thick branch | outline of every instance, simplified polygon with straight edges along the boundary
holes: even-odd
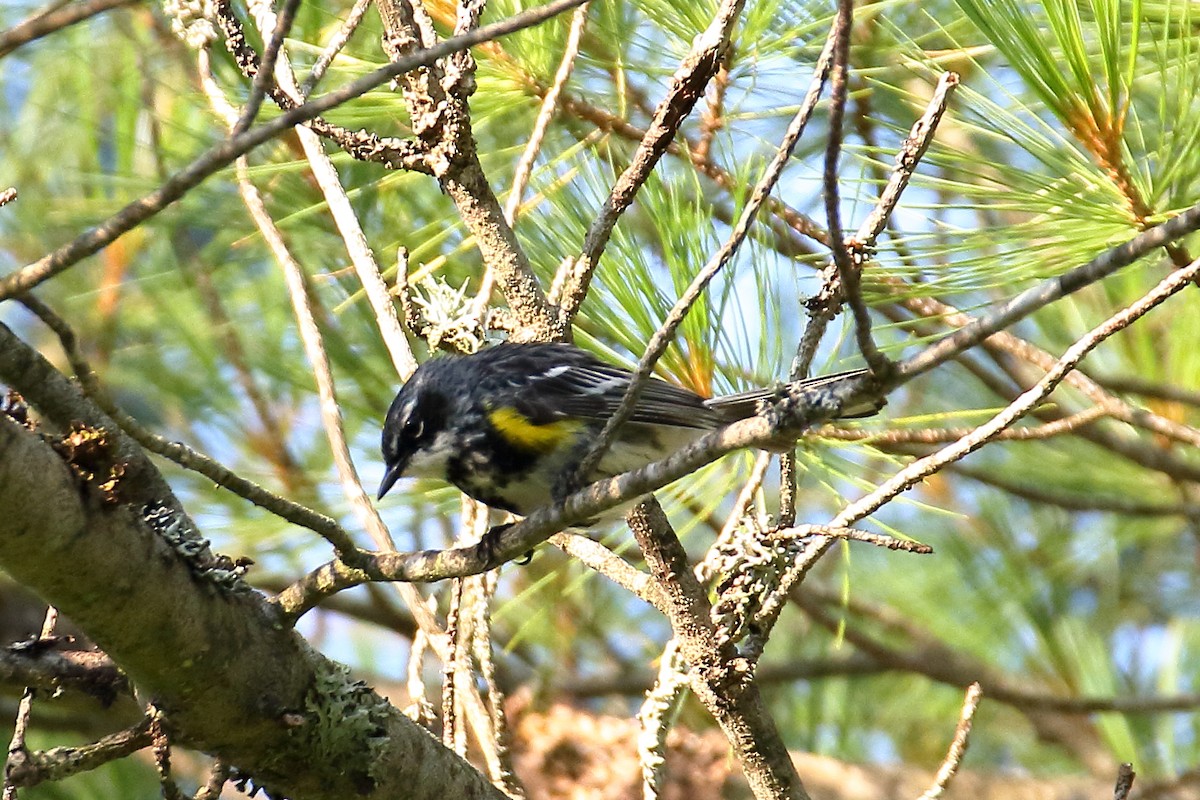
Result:
[[[156,534],[135,507],[104,503],[91,488],[81,490],[58,454],[41,438],[5,417],[0,420],[0,568],[57,606],[79,624],[169,716],[175,740],[238,765],[275,796],[302,798],[382,798],[503,797],[475,770],[436,743],[428,734],[373,693],[349,680],[345,670],[317,653],[247,586],[202,569]]]

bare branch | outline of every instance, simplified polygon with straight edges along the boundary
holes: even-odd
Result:
[[[672,341],[678,328],[712,279],[733,257],[744,240],[760,208],[775,186],[815,108],[829,67],[833,42],[832,33],[816,63],[808,92],[791,122],[772,160],[755,186],[736,225],[722,246],[696,275],[669,312],[663,323],[651,338],[619,405],[607,421],[591,447],[575,469],[578,481],[590,475],[609,447],[619,427],[629,419],[642,389],[650,377],[655,365]]]
[[[314,62],[309,74],[301,85],[300,89],[303,96],[308,96],[325,74],[335,58],[346,45],[364,17],[373,0],[356,0],[347,18]]]
[[[552,0],[546,4],[408,55],[350,83],[284,113],[272,120],[231,138],[211,148],[150,193],[132,202],[100,224],[40,259],[0,278],[0,301],[25,292],[99,250],[176,201],[202,181],[250,150],[291,128],[361,95],[399,75],[463,49],[534,25],[581,4],[585,0]]]
[[[1143,232],[1124,244],[1106,251],[1089,262],[1028,290],[914,356],[896,364],[896,379],[912,377],[928,371],[1037,310],[1115,272],[1169,242],[1200,228],[1200,203],[1163,223]]]
[[[613,581],[652,606],[665,613],[666,602],[661,589],[650,576],[639,570],[619,555],[598,542],[584,535],[561,531],[548,538],[549,542],[577,560]]]
[[[65,321],[33,295],[25,295],[19,300],[55,333],[82,388],[89,398],[131,438],[144,448],[168,459],[186,469],[193,470],[248,501],[294,524],[313,531],[327,540],[344,560],[356,564],[359,549],[350,536],[335,520],[272,492],[238,475],[214,459],[177,441],[172,441],[151,432],[117,406],[79,349],[74,332]]]
[[[475,89],[474,60],[453,58],[406,74],[401,82],[418,152],[428,172],[436,177],[442,190],[454,202],[459,214],[472,234],[484,262],[500,283],[510,310],[520,325],[511,332],[511,339],[548,341],[561,337],[563,329],[557,310],[549,304],[525,252],[507,221],[479,159],[467,99]],[[412,0],[376,0],[385,29],[383,45],[390,58],[401,59],[423,43],[427,47],[438,37],[424,5]],[[471,0],[456,15],[456,30],[471,26],[481,7],[479,3]]]
[[[54,3],[49,9],[37,13],[15,26],[0,34],[0,59],[23,45],[88,19],[103,12],[135,3],[138,0],[78,0],[68,4]]]
[[[724,59],[734,25],[746,0],[723,0],[708,28],[695,38],[692,48],[672,77],[670,90],[657,107],[652,121],[629,165],[615,183],[599,213],[587,232],[580,256],[571,264],[560,304],[563,329],[569,328],[587,293],[591,279],[618,219],[629,206],[637,192],[645,182]]]
[[[769,537],[776,539],[806,538],[813,536],[820,536],[864,542],[891,550],[910,552],[918,554],[930,554],[934,552],[931,546],[912,540],[906,540],[883,534],[847,527],[837,527],[813,524],[799,526],[772,531]]]
[[[32,706],[35,690],[31,687],[25,687],[19,702],[13,733],[7,752],[8,758],[5,765],[2,795],[4,800],[15,800],[17,785],[10,774],[28,754],[26,748],[25,740],[32,712]],[[48,605],[38,640],[43,642],[52,638],[58,619],[58,610],[53,606]]]
[[[282,52],[283,40],[288,34],[294,22],[299,5],[299,0],[284,0],[282,12],[276,18],[265,0],[249,3],[252,10],[257,9],[258,13],[273,17],[275,23],[269,34],[265,28],[261,29],[266,45],[251,86],[250,94],[240,117],[231,128],[231,135],[235,136],[245,131],[257,116],[268,88],[275,82],[276,63]]]
[[[888,360],[880,353],[872,338],[870,315],[862,296],[860,283],[861,259],[852,257],[843,236],[840,214],[840,196],[838,188],[838,164],[843,134],[842,127],[847,93],[850,31],[853,19],[853,0],[838,0],[837,13],[831,34],[834,44],[830,81],[829,132],[824,167],[824,198],[832,257],[836,265],[843,296],[853,312],[858,346],[872,372],[879,377],[886,376],[890,367]]]
[[[512,183],[504,208],[505,219],[510,226],[514,226],[521,207],[522,199],[545,135],[557,109],[558,99],[573,70],[587,20],[589,6],[586,2],[575,10],[561,60],[551,85],[545,93],[528,142],[515,168]],[[487,266],[473,305],[473,318],[482,321],[495,284],[495,272]],[[558,302],[551,292],[550,303]]]
[[[919,800],[935,800],[941,796],[958,770],[967,748],[974,715],[982,696],[982,692],[979,683],[972,683],[967,689],[954,737],[945,759],[937,773],[933,786],[921,795]]]
[[[145,717],[132,727],[103,737],[94,743],[77,747],[58,747],[44,751],[27,754],[16,766],[11,761],[6,776],[13,786],[28,787],[49,781],[58,781],[76,774],[94,769],[150,746],[149,718]]]
[[[118,696],[129,692],[129,685],[126,678],[108,656],[101,652],[86,650],[61,650],[39,646],[35,642],[32,646],[0,648],[0,683],[9,686],[30,687],[37,690],[56,692],[63,690],[77,691],[94,697],[107,706],[114,702]]]
[[[718,641],[706,591],[693,574],[682,546],[657,502],[648,497],[629,513],[628,522],[643,553],[650,571],[662,588],[667,599],[667,615],[679,645],[680,654],[690,667],[690,683],[697,697],[722,728],[755,795],[780,800],[809,800],[787,750],[754,682],[749,664],[739,656],[731,641]]]
[[[959,74],[952,72],[946,72],[941,75],[924,113],[912,127],[908,136],[901,145],[895,160],[895,166],[877,204],[860,226],[854,239],[870,248],[884,230],[903,192],[932,141],[937,127],[947,108],[950,94],[959,84]]]

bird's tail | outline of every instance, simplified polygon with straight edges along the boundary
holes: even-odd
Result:
[[[776,388],[762,388],[725,396],[717,397],[707,400],[705,404],[729,421],[747,418],[757,413],[760,402],[777,396],[780,390]],[[808,390],[833,387],[842,382],[855,380],[866,374],[868,370],[859,369],[807,379],[784,385],[784,389]],[[839,413],[838,418],[856,418],[874,415],[885,405],[886,399],[880,397],[860,401],[844,409]]]

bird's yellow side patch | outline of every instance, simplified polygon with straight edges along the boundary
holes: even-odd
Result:
[[[510,407],[494,409],[488,413],[488,419],[497,431],[510,443],[518,447],[539,452],[550,452],[579,430],[581,423],[571,420],[561,420],[540,425],[535,424],[519,412]]]

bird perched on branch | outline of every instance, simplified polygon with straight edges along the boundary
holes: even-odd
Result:
[[[574,345],[503,343],[463,356],[440,356],[423,363],[400,390],[389,408],[382,433],[382,452],[386,468],[377,496],[381,499],[401,476],[433,477],[446,481],[486,505],[525,516],[561,495],[564,476],[569,478],[621,401],[632,378],[631,371],[608,364]],[[628,421],[617,429],[616,436],[588,480],[620,474],[665,457],[720,426],[755,415],[760,402],[777,394],[775,389],[763,389],[710,399],[653,377],[643,387]],[[813,389],[860,378],[863,369],[797,382],[792,388]],[[879,410],[883,401],[866,401],[843,410],[839,417],[869,416]]]

